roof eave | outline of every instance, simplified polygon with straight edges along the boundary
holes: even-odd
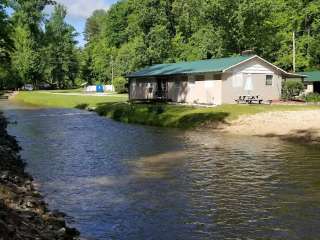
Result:
[[[287,71],[285,75],[284,73],[285,77],[292,78],[306,78],[309,76],[294,73],[289,73]]]
[[[177,73],[169,74],[153,75],[135,75],[137,76],[131,75],[126,75],[127,78],[143,78],[160,77],[172,76],[189,75],[201,74],[212,73],[216,73],[218,74],[224,72],[221,70],[217,71],[196,71],[188,73]]]

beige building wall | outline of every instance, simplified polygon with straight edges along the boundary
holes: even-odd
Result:
[[[239,98],[239,96],[249,95],[258,96],[258,95],[264,100],[278,100],[281,98],[282,82],[282,77],[280,72],[269,65],[258,59],[254,59],[238,66],[231,69],[223,74],[222,89],[222,104],[230,104],[235,103],[235,100]],[[273,75],[272,85],[266,85],[266,75]],[[251,81],[252,85],[252,91],[248,91],[246,88],[247,81]]]
[[[196,104],[202,104],[217,105],[221,104],[221,94],[222,80],[213,80],[213,76],[215,75],[207,73],[209,74],[199,74],[204,76],[204,80],[198,81],[195,80],[195,76],[192,75],[187,77],[183,81],[179,76],[175,79],[174,77],[168,78],[168,99],[174,102]],[[130,91],[129,95],[131,100],[138,99],[140,100],[145,99],[156,99],[157,84],[157,80],[154,78],[147,79],[130,79]]]
[[[211,73],[206,73],[208,74],[204,74],[204,80],[200,81],[196,81],[196,76],[198,75],[192,75],[188,77],[188,90],[189,88],[187,99],[186,97],[186,101],[187,103],[196,104],[202,104],[217,105],[221,104],[221,91],[222,83],[221,79],[213,80],[217,77],[214,77],[215,75]]]

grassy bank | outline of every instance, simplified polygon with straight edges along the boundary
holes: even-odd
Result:
[[[214,128],[217,124],[234,120],[243,115],[250,115],[264,112],[281,111],[295,111],[320,109],[320,106],[275,105],[224,105],[213,108],[205,108],[159,104],[130,104],[126,102],[127,98],[125,95],[113,95],[101,97],[80,95],[82,96],[57,95],[50,92],[22,92],[15,97],[15,101],[21,101],[30,104],[49,107],[72,108],[81,108],[94,107],[97,113],[115,120],[128,123],[134,123],[157,126],[167,127],[188,128],[192,128],[205,125],[209,125]]]
[[[192,128],[202,126],[207,126],[214,128],[220,123],[225,123],[229,121],[234,120],[243,115],[250,115],[264,112],[281,111],[294,111],[307,110],[320,109],[320,107],[312,106],[295,106],[273,105],[224,105],[213,108],[206,108],[190,107],[170,105],[160,104],[156,105],[144,104],[112,103],[104,103],[102,104],[98,104],[96,110],[100,115],[109,117],[118,121],[129,123],[134,123],[157,126],[167,127],[188,128]]]

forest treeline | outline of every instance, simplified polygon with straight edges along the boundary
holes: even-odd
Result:
[[[245,50],[251,49],[261,56],[287,70],[292,72],[293,32],[296,38],[296,65],[298,71],[320,69],[320,0],[160,0],[121,0],[106,10],[97,10],[88,18],[84,35],[87,42],[84,47],[78,48],[75,39],[76,33],[73,27],[65,22],[66,10],[63,6],[55,5],[53,13],[49,17],[44,14],[44,7],[55,3],[50,0],[13,0],[9,1],[0,0],[0,79],[3,86],[31,83],[36,84],[45,83],[61,88],[69,87],[86,82],[111,82],[112,76],[117,77],[151,64],[206,59],[236,55]],[[4,9],[9,6],[14,10],[9,17]]]

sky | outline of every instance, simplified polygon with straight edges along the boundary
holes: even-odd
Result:
[[[87,18],[90,17],[93,12],[98,9],[105,9],[107,10],[111,5],[117,1],[118,0],[56,0],[56,2],[61,4],[65,6],[68,10],[68,14],[66,20],[68,23],[74,26],[79,35],[77,39],[79,43],[79,46],[83,46],[85,43],[84,39],[83,34],[85,27],[85,23]],[[53,8],[51,7],[45,10],[49,13],[51,12]]]

